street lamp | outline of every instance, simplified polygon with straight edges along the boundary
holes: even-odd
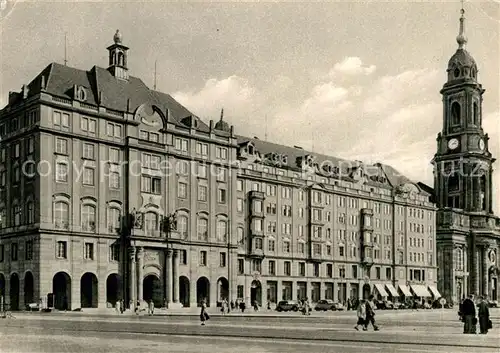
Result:
[[[166,241],[167,252],[171,250],[167,249],[169,248],[168,241],[169,243],[169,238],[173,230],[174,232],[177,228],[177,211],[173,212],[175,213],[168,214],[164,216],[163,216],[160,227],[161,231],[166,233],[165,241]],[[172,300],[166,296],[165,299],[165,305],[168,310],[168,302]],[[167,260],[167,263],[171,265],[167,266],[166,271],[172,271],[172,269],[168,266],[172,266],[172,261],[168,262]],[[169,286],[168,282],[166,285]],[[168,295],[171,295],[171,291],[170,294]],[[170,273],[169,276],[171,275]]]
[[[172,231],[177,230],[177,211],[174,212],[174,213],[163,216],[161,228],[162,231],[166,233],[166,238],[168,244],[168,238],[169,238]]]

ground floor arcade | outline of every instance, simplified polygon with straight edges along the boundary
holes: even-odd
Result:
[[[417,297],[438,299],[440,295],[436,288],[436,283],[406,285],[407,283],[394,284],[391,282],[367,282],[360,280],[355,282],[351,281],[342,281],[334,280],[326,281],[319,279],[309,279],[297,280],[293,278],[263,278],[259,276],[238,276],[237,294],[237,298],[244,301],[248,304],[256,302],[260,305],[265,305],[269,302],[276,303],[282,300],[297,300],[308,299],[313,303],[323,299],[330,299],[336,302],[346,303],[348,299],[358,299],[367,298],[372,294],[378,299],[388,299],[394,301],[403,301],[407,298],[412,298]]]

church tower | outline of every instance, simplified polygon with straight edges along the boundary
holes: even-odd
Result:
[[[114,76],[121,79],[128,80],[129,76],[128,77],[127,56],[127,52],[129,48],[122,44],[122,36],[118,29],[113,38],[114,42],[115,43],[107,48],[109,52],[109,64],[108,71]]]
[[[463,8],[461,12],[459,33],[457,37],[458,49],[449,61],[447,71],[447,81],[441,90],[443,106],[443,121],[442,130],[437,137],[437,152],[433,158],[434,172],[434,187],[438,212],[437,223],[438,277],[440,291],[447,300],[459,301],[466,294],[484,295],[497,297],[496,282],[494,287],[490,272],[490,265],[495,265],[498,243],[494,230],[499,221],[493,216],[492,203],[492,166],[494,159],[488,149],[488,136],[482,129],[482,103],[484,90],[478,80],[478,70],[475,60],[466,49],[467,39],[465,32],[465,12]]]

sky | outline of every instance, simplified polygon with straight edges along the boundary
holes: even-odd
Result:
[[[64,63],[64,37],[66,32],[68,66],[84,69],[107,65],[107,48],[117,28],[121,31],[124,44],[130,47],[128,60],[130,74],[140,78],[153,88],[155,60],[157,64],[157,89],[170,94],[195,114],[206,121],[218,119],[224,107],[224,119],[235,126],[235,133],[288,145],[297,145],[315,152],[371,163],[380,162],[389,164],[411,179],[433,185],[431,160],[436,150],[436,135],[442,128],[442,98],[439,92],[446,80],[447,62],[456,50],[461,1],[424,2],[388,1],[296,2],[192,2],[70,1],[10,2],[0,21],[0,105],[5,105],[9,91],[19,90],[51,62]],[[485,89],[483,108],[483,127],[490,137],[490,150],[496,158],[500,155],[500,47],[500,5],[498,0],[465,2],[467,48],[478,64],[480,81]],[[499,210],[500,192],[495,192],[495,210]],[[495,172],[495,188],[500,189],[500,173]]]

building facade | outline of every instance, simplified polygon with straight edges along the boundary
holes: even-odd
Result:
[[[448,79],[441,91],[443,98],[443,128],[437,138],[437,152],[433,160],[435,173],[435,191],[438,210],[437,219],[437,233],[439,289],[446,299],[457,302],[468,294],[483,295],[498,301],[498,256],[500,245],[500,219],[493,214],[493,193],[492,176],[494,159],[488,148],[488,134],[482,129],[482,103],[484,90],[478,80],[478,70],[476,62],[465,48],[467,41],[464,28],[465,17],[462,9],[459,34],[457,40],[459,47],[449,61],[447,72]]]
[[[95,67],[87,71],[52,63],[19,92],[9,94],[9,104],[0,112],[1,157],[0,170],[0,293],[13,310],[42,299],[45,305],[61,309],[109,307],[122,298],[127,306],[152,299],[157,306],[197,306],[203,298],[213,307],[223,299],[263,304],[284,299],[331,299],[344,302],[349,298],[361,298],[373,293],[379,297],[439,297],[437,290],[435,207],[425,186],[412,182],[388,165],[349,161],[238,135],[223,119],[207,124],[166,94],[152,90],[128,72],[128,51],[118,31],[109,50],[109,68]]]

